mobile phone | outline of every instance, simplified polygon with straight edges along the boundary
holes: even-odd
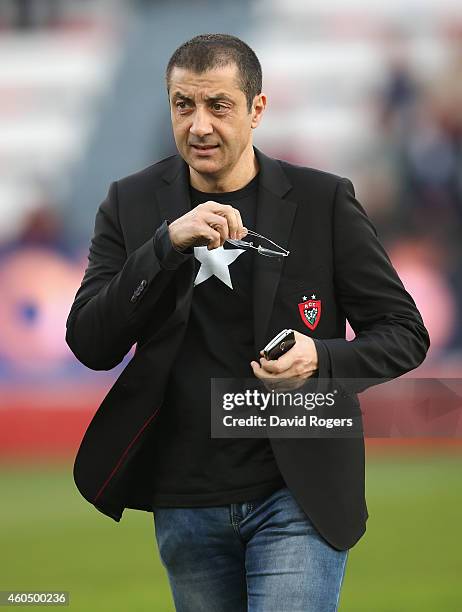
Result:
[[[293,329],[285,329],[280,332],[264,347],[263,352],[265,359],[270,360],[274,360],[279,358],[283,354],[289,350],[295,343],[295,337]]]

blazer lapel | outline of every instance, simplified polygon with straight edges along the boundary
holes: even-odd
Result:
[[[287,176],[281,167],[278,161],[265,155],[254,146],[260,169],[259,187],[257,205],[256,232],[270,239],[279,245],[287,249],[297,206],[295,202],[283,198],[292,186]],[[273,307],[274,300],[284,263],[285,257],[278,258],[266,257],[255,253],[254,265],[253,292],[254,334],[256,356],[269,339],[266,335]]]
[[[191,210],[191,204],[189,188],[189,168],[180,155],[174,155],[163,174],[164,185],[159,188],[156,193],[159,207],[161,214],[161,218],[170,221],[174,220]]]

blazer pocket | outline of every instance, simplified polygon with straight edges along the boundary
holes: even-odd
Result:
[[[301,295],[306,294],[310,294],[317,291],[319,287],[323,286],[325,282],[321,282],[321,274],[317,274],[305,279],[291,279],[283,278],[281,279],[278,287],[278,291],[280,295],[291,295],[300,293]]]

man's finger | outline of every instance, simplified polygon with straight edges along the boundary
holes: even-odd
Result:
[[[306,380],[304,377],[300,377],[295,371],[290,369],[277,375],[269,373],[263,368],[256,361],[252,361],[251,364],[253,371],[256,377],[261,380],[266,387],[276,390],[286,391],[290,391],[301,387],[305,384]]]
[[[267,371],[271,373],[276,374],[285,373],[292,365],[293,360],[291,356],[289,359],[282,360],[287,355],[283,355],[276,360],[268,360],[262,356],[260,359],[260,363],[263,368]]]
[[[229,232],[229,238],[235,239],[237,236],[238,226],[235,213],[233,207],[230,205],[219,204],[219,208],[214,209],[214,212],[226,218],[228,226]]]
[[[221,246],[222,242],[221,243],[222,238],[221,234],[210,226],[209,227],[209,231],[207,232],[208,236],[206,238],[207,243],[206,244],[208,250],[212,250]]]
[[[265,360],[267,364],[261,363],[262,372],[266,375],[276,380],[280,380],[298,377],[300,376],[300,373],[293,364],[287,369],[283,371],[279,372],[270,372],[268,369],[270,362]],[[261,362],[264,360],[262,359],[259,361]]]
[[[241,236],[244,228],[240,212],[237,208],[233,208],[233,212],[234,212],[236,218],[237,228],[236,239],[240,239]]]
[[[260,378],[262,378],[276,380],[287,378],[288,376],[286,372],[278,374],[272,373],[267,370],[262,366],[260,364],[260,368],[257,371]]]
[[[221,237],[221,244],[230,237],[230,231],[228,225],[227,219],[223,216],[212,212],[204,213],[203,218],[204,223],[211,227],[219,233]]]

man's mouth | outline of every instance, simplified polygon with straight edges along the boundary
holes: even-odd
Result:
[[[220,145],[204,145],[192,144],[191,146],[199,150],[206,150],[215,148],[219,146]]]
[[[219,145],[191,145],[194,152],[195,157],[202,158],[213,157],[216,149],[219,148]]]

